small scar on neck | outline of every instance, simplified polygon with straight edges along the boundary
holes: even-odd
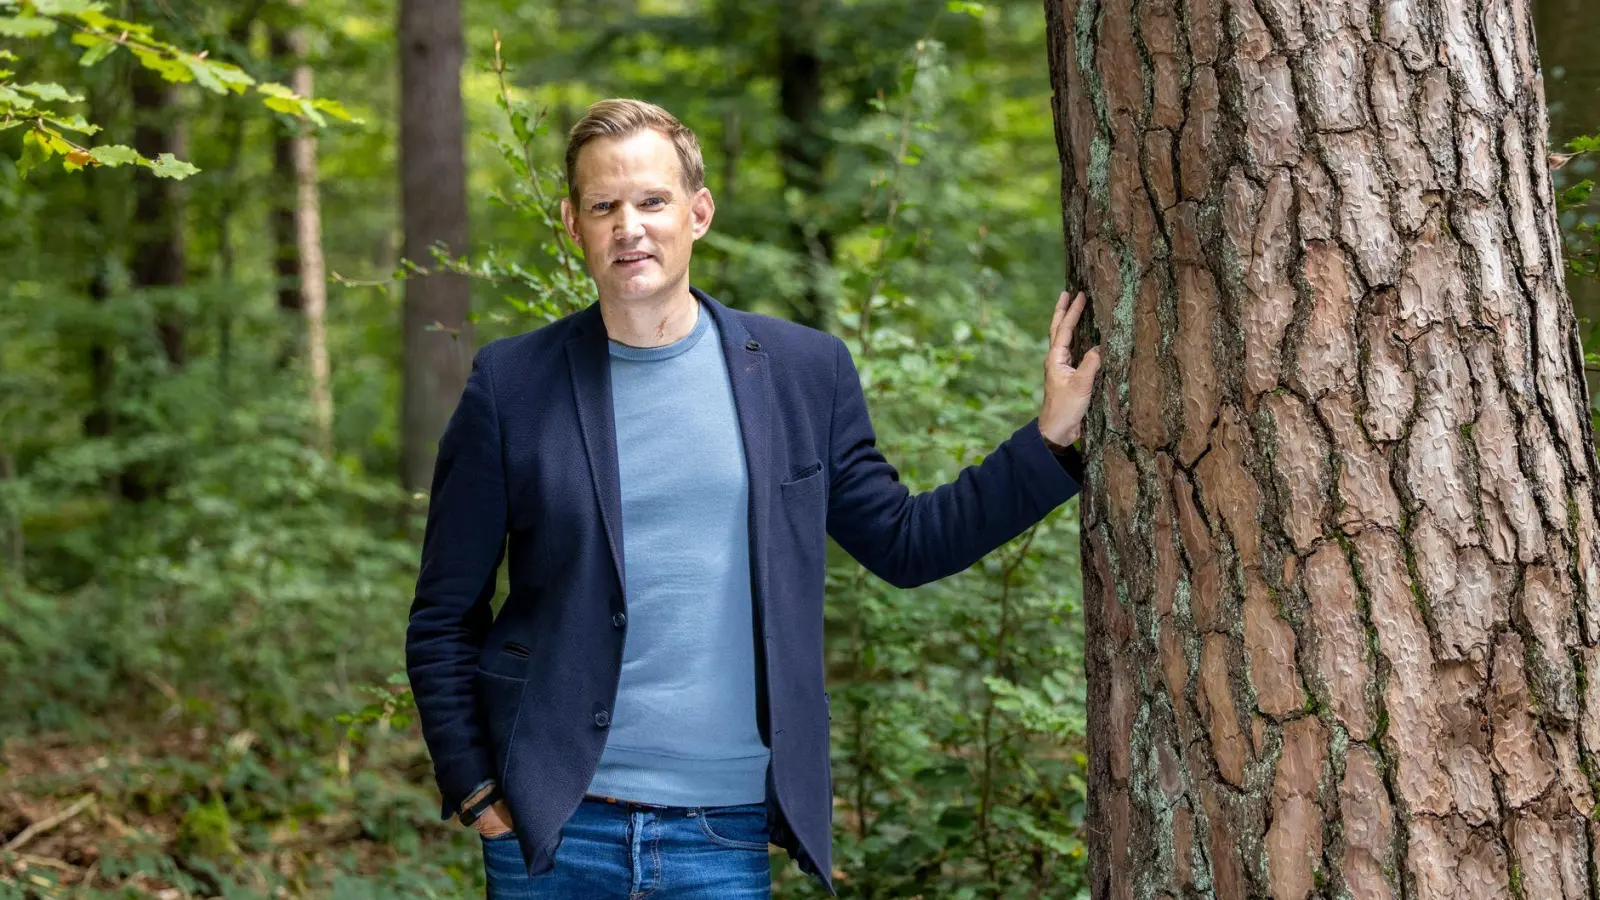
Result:
[[[665,316],[658,325],[655,336],[658,340],[664,338],[668,320]]]

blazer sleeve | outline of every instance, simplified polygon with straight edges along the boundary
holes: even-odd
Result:
[[[490,603],[496,587],[496,574],[504,555],[507,521],[507,498],[501,437],[487,355],[480,349],[459,402],[441,438],[433,476],[417,584],[410,613],[406,644],[407,670],[443,804],[440,817],[449,818],[472,791],[494,775],[477,701],[474,672],[492,617]]]
[[[830,436],[830,495],[827,523],[829,534],[870,572],[899,587],[914,587],[961,571],[1022,532],[1080,491],[1076,452],[1059,459],[1043,440],[1036,418],[1019,428],[980,463],[962,469],[955,481],[914,496],[899,480],[898,471],[879,453],[857,370],[845,344],[838,340],[833,420]]]

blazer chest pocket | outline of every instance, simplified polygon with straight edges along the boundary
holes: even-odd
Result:
[[[824,483],[824,471],[819,461],[792,470],[788,479],[780,483],[780,491],[785,500],[806,496],[821,490]]]

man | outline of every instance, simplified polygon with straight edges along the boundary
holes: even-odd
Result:
[[[1077,493],[1082,471],[1074,450],[1100,357],[1093,349],[1075,369],[1066,348],[1084,300],[1056,304],[1041,413],[950,485],[913,497],[877,450],[858,375],[844,343],[833,336],[773,318],[730,310],[689,284],[690,253],[715,213],[695,135],[664,110],[635,100],[606,100],[591,107],[569,136],[562,218],[599,290],[599,303],[541,329],[484,346],[440,444],[407,646],[408,668],[447,817],[457,816],[480,831],[491,898],[721,900],[769,896],[768,841],[782,847],[831,891],[831,783],[822,637],[825,533],[879,577],[906,588],[963,570]],[[509,591],[498,617],[489,613],[501,559],[508,561]]]

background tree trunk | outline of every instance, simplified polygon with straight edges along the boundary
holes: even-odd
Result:
[[[327,282],[323,250],[317,168],[317,137],[309,123],[300,123],[299,130],[292,140],[292,156],[297,188],[294,221],[298,266],[300,306],[304,316],[305,352],[308,370],[315,445],[325,456],[332,453],[332,403],[326,326]],[[298,25],[290,35],[290,45],[297,63],[294,70],[292,88],[301,97],[313,96],[313,70],[307,62],[310,36],[305,25]],[[306,0],[289,0],[290,7],[298,11]]]
[[[186,258],[182,210],[184,192],[180,181],[158,177],[142,169],[135,172],[135,212],[130,266],[134,286],[140,289],[178,287],[186,281]],[[179,107],[179,88],[141,66],[136,66],[131,77],[134,108],[134,149],[151,160],[166,152],[182,158],[186,155],[182,112]],[[184,320],[167,296],[156,300],[158,335],[169,364],[178,368],[187,362]]]
[[[786,193],[793,190],[801,200],[801,209],[793,211],[789,231],[790,248],[802,261],[802,280],[805,287],[793,313],[794,320],[815,328],[825,328],[832,308],[823,279],[833,256],[833,236],[816,214],[816,205],[823,192],[822,177],[829,149],[828,140],[820,131],[825,86],[822,60],[818,51],[818,0],[799,0],[779,15],[777,61],[782,122],[778,148]]]
[[[441,242],[453,256],[467,252],[468,230],[463,110],[459,75],[464,53],[459,0],[401,0],[398,31],[401,76],[400,153],[405,257],[428,270],[438,269],[431,247]],[[411,277],[405,282],[402,435],[402,482],[408,490],[425,489],[430,482],[437,441],[463,388],[473,349],[472,329],[467,319],[470,303],[468,284],[464,275],[440,273]]]
[[[272,213],[277,303],[286,333],[277,361],[282,369],[302,352],[304,327],[303,304],[299,282],[300,264],[296,220],[298,201],[298,180],[295,167],[295,144],[297,126],[280,119],[275,127],[273,143],[273,182],[277,187],[272,196]],[[291,80],[296,69],[296,56],[289,29],[275,22],[269,30],[269,50],[275,67]]]
[[[1093,323],[1106,350],[1106,374],[1088,432],[1091,451],[1083,515],[1091,760],[1090,835],[1094,897],[1588,898],[1596,893],[1594,798],[1582,762],[1600,746],[1600,584],[1592,439],[1546,164],[1546,117],[1529,7],[1521,0],[1339,0],[1302,6],[1289,0],[1046,0],[1071,271],[1093,298]]]

